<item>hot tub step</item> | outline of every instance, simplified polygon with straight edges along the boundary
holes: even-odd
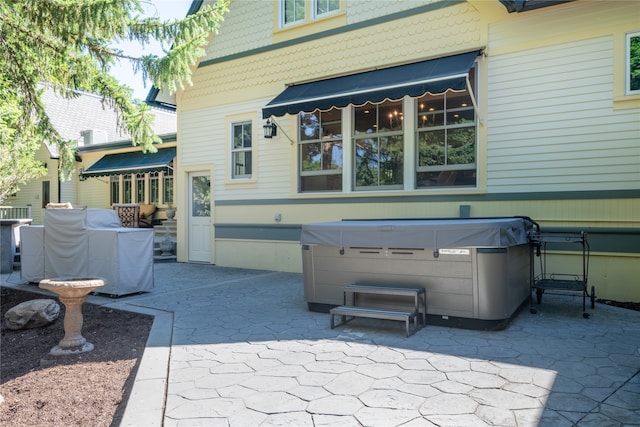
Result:
[[[356,318],[357,317],[372,318],[384,320],[388,320],[405,321],[406,336],[409,336],[418,329],[417,316],[418,312],[399,311],[379,309],[363,307],[349,306],[339,306],[331,309],[330,312],[330,325],[332,330],[336,325],[334,321],[334,316],[338,315],[343,316],[343,320],[340,324],[345,323],[351,319],[347,320],[346,317]],[[409,324],[411,320],[413,320],[414,326],[412,331]]]

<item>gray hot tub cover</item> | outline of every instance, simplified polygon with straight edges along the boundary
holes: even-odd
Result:
[[[528,243],[528,228],[532,225],[522,218],[503,218],[471,219],[393,220],[354,220],[304,224],[301,233],[301,244],[315,244],[342,248],[347,247],[415,248],[435,249],[480,247],[485,248],[497,248],[515,246]]]

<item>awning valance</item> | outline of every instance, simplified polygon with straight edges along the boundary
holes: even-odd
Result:
[[[474,51],[467,53],[350,75],[318,81],[289,86],[263,108],[263,118],[288,114],[296,114],[303,111],[310,112],[316,109],[327,110],[333,107],[343,108],[350,104],[361,105],[368,102],[379,103],[386,99],[397,100],[407,96],[418,97],[428,92],[433,94],[446,92],[448,90],[465,90],[468,73],[480,52]]]
[[[144,153],[140,151],[113,154],[109,154],[104,156],[86,170],[81,173],[81,177],[91,177],[115,175],[140,173],[151,172],[166,170],[169,166],[176,154],[176,147],[169,147],[171,148],[160,149],[155,153]]]

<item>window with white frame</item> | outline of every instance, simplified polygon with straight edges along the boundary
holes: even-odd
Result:
[[[322,18],[336,13],[340,11],[340,0],[313,0],[309,1],[303,0],[280,0],[279,5],[280,27],[285,27],[290,25],[302,23],[306,21]]]
[[[252,121],[244,121],[246,122],[234,123],[232,124],[231,161],[232,179],[246,178],[251,178],[252,174]]]
[[[370,103],[354,108],[354,131],[353,135],[354,153],[354,185],[356,190],[379,189],[401,189],[403,184],[404,170],[404,152],[403,111],[402,101],[385,101],[380,104],[374,104]]]
[[[340,0],[316,0],[312,3],[314,3],[314,17],[318,18],[326,16],[334,13],[340,10]]]
[[[305,15],[306,9],[305,0],[280,0],[279,4],[280,8],[280,19],[282,27],[301,22],[305,21]]]
[[[417,188],[441,186],[476,185],[476,116],[470,92],[466,90],[459,92],[450,91],[443,94],[435,95],[427,94],[417,100],[417,157],[416,184]],[[471,83],[474,79],[474,73],[472,68],[469,77]]]
[[[636,32],[626,34],[625,69],[626,73],[625,93],[628,95],[640,94],[640,31]]]
[[[342,131],[342,110],[335,108],[328,111],[315,111],[311,113],[300,113],[298,138],[299,144],[299,192],[325,191],[342,191],[343,152]]]

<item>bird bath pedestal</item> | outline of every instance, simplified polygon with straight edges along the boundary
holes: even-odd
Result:
[[[64,320],[64,328],[65,334],[63,339],[59,343],[51,349],[50,354],[56,356],[73,354],[87,352],[93,350],[94,346],[90,343],[81,335],[82,325],[83,325],[82,304],[86,301],[88,294],[97,288],[104,286],[104,280],[96,278],[56,278],[41,280],[38,287],[57,293],[61,302],[65,305],[66,309]]]

